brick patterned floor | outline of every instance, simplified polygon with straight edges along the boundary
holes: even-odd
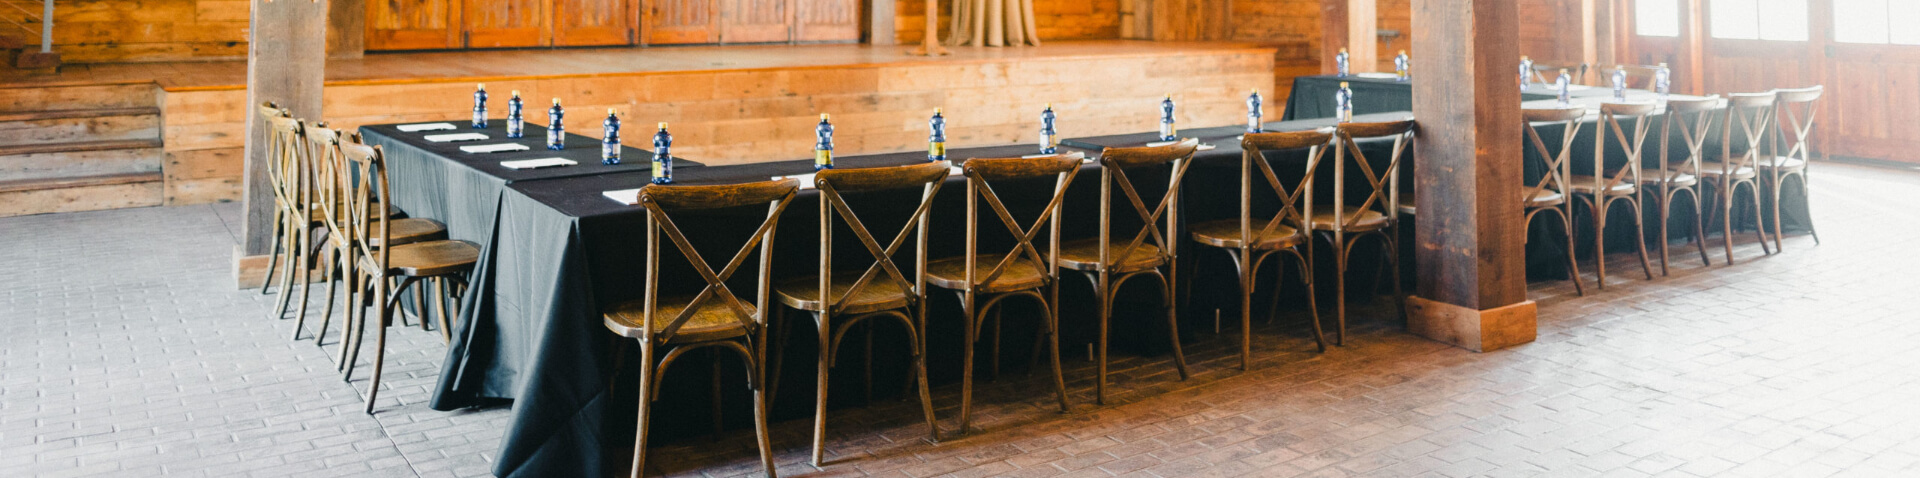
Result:
[[[1719,250],[1709,268],[1677,250],[1673,276],[1644,282],[1630,256],[1615,256],[1608,290],[1577,298],[1565,281],[1533,284],[1541,321],[1538,342],[1482,355],[1430,342],[1369,317],[1385,316],[1384,300],[1359,309],[1351,344],[1320,354],[1290,320],[1256,329],[1254,371],[1237,371],[1232,329],[1188,346],[1194,378],[1178,382],[1165,359],[1116,356],[1113,392],[1106,408],[1091,405],[1091,363],[1067,354],[1073,413],[1056,413],[1043,376],[1009,375],[979,388],[974,433],[933,444],[925,439],[916,404],[885,399],[867,407],[837,410],[825,469],[805,464],[810,422],[797,420],[774,424],[781,473],[788,476],[1920,476],[1920,273],[1920,173],[1822,163],[1814,203],[1826,244],[1801,236],[1787,238],[1785,255],[1763,256],[1757,244],[1737,244],[1738,265],[1727,267]],[[344,384],[312,340],[288,341],[293,323],[266,319],[270,297],[232,289],[229,264],[238,209],[232,204],[0,218],[0,432],[0,476],[485,476],[508,410],[436,412],[423,407],[443,349],[436,334],[395,332],[381,414],[370,417],[358,411],[366,376]],[[649,472],[679,476],[751,475],[757,466],[749,432],[734,431],[655,447]],[[954,428],[958,388],[934,389],[944,428]]]

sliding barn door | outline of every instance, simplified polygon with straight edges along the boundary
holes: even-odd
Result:
[[[718,0],[636,0],[644,1],[642,33],[648,44],[693,44],[717,42],[719,38],[718,21]]]
[[[532,47],[549,45],[552,37],[548,8],[549,2],[541,0],[464,0],[464,22],[467,32],[466,46],[472,48]]]
[[[631,44],[633,11],[628,0],[553,0],[553,10],[554,46],[590,46]]]
[[[789,41],[792,18],[791,0],[723,0],[721,43],[760,43]],[[803,3],[826,0],[796,0]]]
[[[794,41],[856,41],[860,39],[861,29],[859,20],[860,8],[859,2],[855,0],[800,0]]]
[[[462,47],[460,17],[461,0],[368,0],[367,5],[366,30],[367,50],[395,50],[446,49]]]

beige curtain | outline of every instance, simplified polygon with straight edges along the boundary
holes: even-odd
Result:
[[[1036,23],[1033,11],[1033,0],[953,0],[952,17],[947,44],[958,46],[1039,46]]]

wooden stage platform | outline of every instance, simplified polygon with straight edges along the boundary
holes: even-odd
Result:
[[[807,158],[819,113],[832,113],[838,130],[836,147],[843,154],[924,149],[926,120],[936,106],[946,110],[951,144],[956,147],[1031,141],[1037,137],[1037,114],[1046,102],[1055,105],[1062,136],[1081,136],[1153,129],[1160,97],[1170,93],[1179,101],[1182,126],[1214,126],[1244,122],[1243,100],[1249,88],[1260,88],[1272,103],[1268,109],[1277,118],[1284,96],[1275,93],[1274,50],[1246,43],[1115,41],[1052,42],[1036,48],[955,48],[952,56],[928,58],[906,55],[906,46],[832,45],[773,45],[398,53],[327,62],[323,113],[294,112],[344,129],[366,124],[467,119],[474,83],[487,83],[495,116],[503,116],[508,92],[518,89],[528,104],[528,121],[544,122],[547,103],[558,96],[569,111],[571,131],[597,136],[599,119],[609,107],[619,111],[627,124],[644,129],[666,120],[676,136],[676,152],[711,165]],[[55,96],[60,88],[152,85],[157,96],[165,157],[161,204],[187,204],[238,199],[246,105],[244,61],[67,66],[58,76],[0,79],[0,97],[10,92]]]

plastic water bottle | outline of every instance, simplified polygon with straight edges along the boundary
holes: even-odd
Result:
[[[1529,57],[1523,56],[1520,63],[1519,80],[1520,78],[1520,89],[1523,91],[1527,90],[1532,76],[1534,63]]]
[[[484,84],[479,84],[474,95],[474,103],[472,114],[471,127],[474,129],[485,129],[488,125],[487,101],[488,97]]]
[[[1336,60],[1337,77],[1343,77],[1350,76],[1350,55],[1346,48],[1341,48],[1336,55],[1335,62]]]
[[[1559,69],[1559,75],[1555,81],[1555,86],[1557,90],[1558,100],[1559,106],[1566,107],[1571,104],[1570,97],[1570,86],[1572,79],[1567,69]]]
[[[1404,82],[1410,81],[1410,58],[1405,50],[1400,50],[1394,60],[1396,71],[1397,81]]]
[[[507,120],[507,132],[506,134],[508,138],[522,138],[524,133],[523,102],[517,90],[513,90],[508,104],[509,112]]]
[[[1176,106],[1169,93],[1160,104],[1161,113],[1159,130],[1159,134],[1162,141],[1173,141],[1177,139],[1177,132],[1175,114]]]
[[[547,149],[552,150],[562,150],[565,148],[564,141],[564,130],[563,121],[564,111],[560,104],[560,98],[553,98],[553,104],[548,111],[549,118],[549,122],[546,139],[547,141]]]
[[[1247,99],[1247,133],[1259,133],[1263,131],[1263,100],[1256,87]]]
[[[941,161],[947,159],[946,148],[946,122],[940,108],[936,109],[929,121],[930,133],[928,151],[928,161],[933,162]]]
[[[1040,133],[1039,145],[1041,154],[1056,154],[1057,149],[1055,140],[1057,133],[1055,128],[1056,116],[1049,102],[1041,114],[1042,127]]]
[[[603,164],[610,165],[620,164],[621,145],[620,134],[621,123],[614,110],[610,108],[607,116],[603,123],[602,160]]]
[[[657,184],[673,184],[673,159],[670,152],[672,137],[668,131],[668,123],[662,121],[653,139],[652,183]]]
[[[1352,105],[1353,94],[1347,82],[1342,82],[1335,96],[1337,112],[1337,118],[1339,123],[1347,123],[1352,121],[1353,115],[1353,103]]]
[[[1614,97],[1615,102],[1626,102],[1626,87],[1627,75],[1622,65],[1616,65],[1611,76],[1611,80]]]
[[[1664,102],[1668,99],[1671,88],[1671,71],[1666,63],[1660,63],[1655,74],[1655,88],[1660,100]]]
[[[830,169],[834,167],[832,154],[833,148],[832,138],[834,129],[829,120],[829,114],[822,113],[820,121],[816,127],[815,166],[816,170]]]

